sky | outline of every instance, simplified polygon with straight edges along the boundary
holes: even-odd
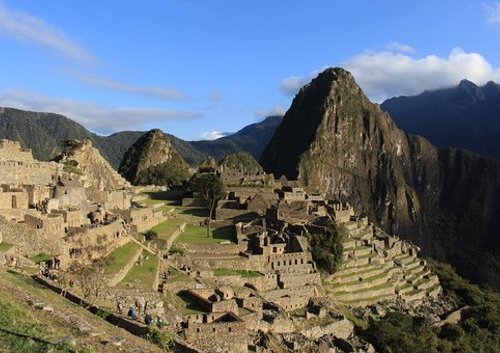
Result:
[[[453,86],[466,78],[480,85],[492,80],[500,83],[500,2],[473,0],[313,0],[309,1],[289,0],[145,0],[141,1],[113,0],[0,0],[0,106],[64,114],[92,131],[105,135],[124,130],[146,130],[157,128],[187,140],[213,139],[259,121],[269,115],[285,113],[298,89],[327,67],[340,66],[350,70],[369,98],[379,103],[388,97],[417,94],[423,91]]]

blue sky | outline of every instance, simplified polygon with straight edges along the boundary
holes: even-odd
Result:
[[[343,66],[350,70],[370,98],[378,102],[391,96],[415,94],[425,90],[455,85],[464,77],[482,85],[489,80],[500,81],[500,2],[464,0],[376,1],[268,0],[239,1],[167,0],[121,1],[47,0],[0,0],[0,105],[32,110],[62,113],[98,133],[106,134],[122,130],[144,130],[157,127],[185,139],[214,138],[225,132],[233,132],[270,114],[285,112],[298,88],[327,66]]]

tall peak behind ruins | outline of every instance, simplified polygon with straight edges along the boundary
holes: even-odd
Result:
[[[172,144],[170,139],[159,129],[153,129],[140,137],[126,152],[119,168],[119,172],[128,180],[132,183],[137,183],[139,179],[140,174],[155,166],[165,164],[172,161],[181,168],[187,169],[188,165]]]
[[[495,161],[461,150],[446,148],[438,149],[422,137],[409,135],[398,129],[390,116],[368,100],[349,72],[339,68],[326,69],[299,91],[264,153],[261,162],[266,172],[274,173],[277,178],[283,175],[290,179],[299,178],[308,189],[325,193],[330,197],[350,202],[358,212],[365,213],[388,231],[400,234],[419,244],[427,254],[452,263],[465,275],[474,280],[500,284],[494,273],[478,270],[483,267],[490,268],[495,261],[491,255],[495,242],[493,235],[500,225],[494,210],[500,210],[500,197],[478,197],[482,194],[498,195],[500,191],[500,166]],[[471,262],[469,252],[464,250],[471,246],[484,256]],[[468,239],[472,231],[475,235],[474,245]],[[444,220],[451,223],[444,227]]]

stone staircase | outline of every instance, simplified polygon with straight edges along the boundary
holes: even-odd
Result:
[[[425,261],[416,256],[416,247],[395,237],[388,237],[385,233],[380,237],[380,230],[377,230],[365,220],[352,220],[341,224],[347,230],[347,236],[343,243],[343,256],[344,262],[343,267],[324,282],[325,290],[335,299],[348,305],[357,306],[363,306],[399,296],[409,302],[420,300],[425,297],[437,295],[441,289],[437,276],[432,274]],[[384,248],[380,249],[382,243]]]

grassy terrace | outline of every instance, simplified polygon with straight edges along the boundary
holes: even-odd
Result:
[[[146,290],[151,290],[156,277],[157,270],[158,266],[158,260],[156,256],[145,251],[142,253],[148,257],[143,260],[141,265],[135,264],[122,281],[118,285],[118,287],[125,288],[134,288]]]
[[[48,254],[44,253],[40,253],[30,258],[34,263],[39,264],[40,262],[44,262],[54,257],[55,256]]]
[[[177,238],[177,242],[185,243],[190,244],[197,244],[218,243],[222,241],[228,240],[235,243],[235,229],[231,226],[214,229],[210,230],[212,231],[211,237],[207,237],[206,232],[206,227],[193,225],[188,224],[184,232]]]
[[[152,230],[156,232],[158,234],[159,238],[163,238],[164,239],[169,237],[178,227],[184,223],[183,221],[179,220],[168,220],[166,221],[161,223],[152,228]]]
[[[348,294],[353,293],[351,294],[358,293],[362,293],[374,291],[391,287],[393,287],[393,284],[389,282],[385,283],[383,283],[379,285],[359,290],[353,291],[340,291],[335,293],[335,295],[341,295]]]
[[[9,250],[10,250],[10,247],[11,249],[13,245],[12,244],[4,243],[0,243],[0,253],[5,252]]]
[[[374,275],[370,277],[365,278],[363,281],[356,280],[348,282],[342,283],[333,283],[331,286],[334,288],[344,286],[348,286],[355,285],[361,283],[369,283],[373,281],[384,277],[387,276],[387,271]]]
[[[354,305],[359,303],[361,302],[365,302],[369,301],[370,302],[374,302],[382,300],[387,298],[389,296],[385,295],[379,295],[377,296],[376,296],[364,299],[359,299],[343,301],[344,304]]]
[[[108,257],[109,261],[109,265],[106,267],[105,271],[106,275],[113,275],[118,273],[131,259],[139,250],[140,246],[132,241],[128,243],[113,251]]]
[[[236,269],[231,269],[221,268],[219,269],[214,269],[213,272],[214,276],[231,276],[238,275],[242,277],[243,278],[249,278],[262,276],[259,272]]]

